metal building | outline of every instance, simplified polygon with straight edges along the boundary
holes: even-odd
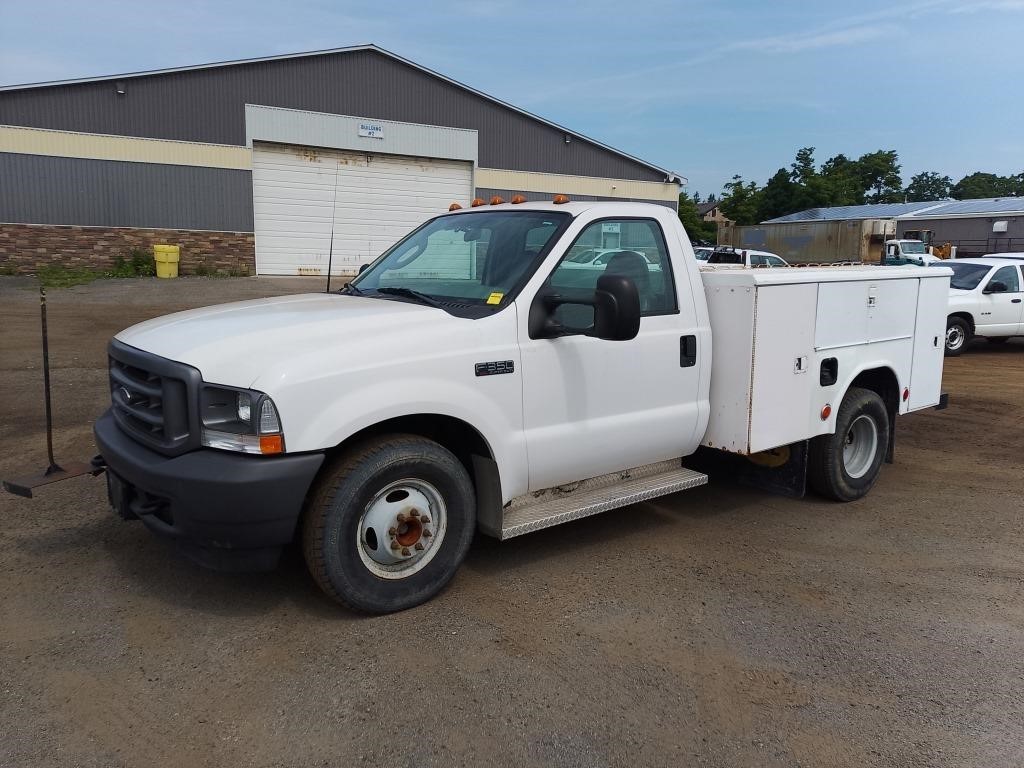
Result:
[[[201,267],[270,274],[326,274],[329,251],[335,274],[349,272],[378,255],[399,237],[455,201],[523,194],[529,199],[546,199],[559,192],[580,199],[644,200],[676,207],[681,179],[677,175],[498,100],[370,44],[326,51],[0,89],[0,263],[27,271],[50,260],[104,266],[115,255],[161,242],[181,244],[184,272]]]

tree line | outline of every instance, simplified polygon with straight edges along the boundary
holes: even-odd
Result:
[[[717,202],[722,213],[740,225],[751,224],[811,208],[883,203],[1017,196],[1024,196],[1024,172],[1007,176],[981,172],[970,173],[954,184],[949,176],[932,171],[917,173],[904,187],[897,151],[883,150],[867,153],[854,160],[840,153],[818,165],[814,157],[815,147],[804,147],[799,150],[789,169],[780,168],[763,187],[736,174],[726,185]],[[701,201],[699,192],[691,196],[684,192],[680,197],[680,217],[694,237],[714,240],[714,226],[701,220],[696,207]],[[712,193],[707,201],[716,201]]]

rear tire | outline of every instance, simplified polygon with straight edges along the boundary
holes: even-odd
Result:
[[[810,442],[808,461],[808,483],[814,491],[823,496],[841,502],[853,501],[866,495],[876,482],[889,444],[889,416],[882,398],[874,391],[852,387],[846,394],[837,414],[835,433],[814,438]]]
[[[945,341],[945,356],[957,356],[961,354],[971,339],[972,335],[970,327],[966,320],[960,317],[948,317]]]
[[[424,602],[442,590],[455,574],[467,554],[475,528],[475,493],[467,470],[451,452],[429,439],[411,435],[388,435],[369,440],[343,454],[322,473],[310,497],[303,523],[303,548],[308,570],[326,595],[351,609],[372,614],[400,611]]]

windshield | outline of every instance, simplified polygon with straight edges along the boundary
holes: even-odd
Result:
[[[977,287],[991,268],[987,265],[973,264],[965,264],[947,263],[935,264],[931,266],[947,266],[953,270],[953,275],[951,279],[951,288],[963,290],[972,290]]]
[[[499,305],[506,294],[518,288],[553,243],[553,237],[570,219],[569,214],[541,211],[516,211],[504,210],[442,216],[427,223],[402,240],[351,283],[359,292],[372,294],[377,291],[394,295],[393,289],[413,291],[436,299],[470,305]]]
[[[925,254],[927,251],[925,244],[921,242],[909,242],[905,241],[901,243],[902,252],[905,254]]]

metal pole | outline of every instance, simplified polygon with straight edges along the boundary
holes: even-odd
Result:
[[[45,288],[41,283],[40,289],[41,324],[42,338],[44,387],[47,451],[49,465],[45,475],[64,470],[55,462],[53,451],[51,390],[48,348],[47,313]]]
[[[336,203],[338,183],[338,173],[340,169],[340,161],[336,161],[336,171],[334,187],[334,192],[332,204],[332,215],[330,239],[328,268],[327,285],[326,292],[330,293],[331,276],[333,255],[333,242],[335,226],[336,207]]]

